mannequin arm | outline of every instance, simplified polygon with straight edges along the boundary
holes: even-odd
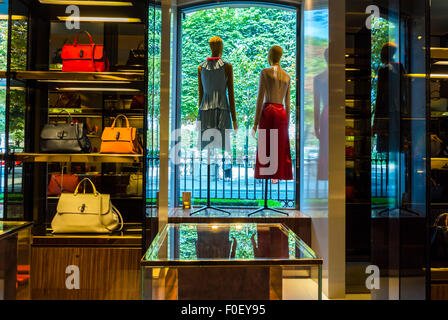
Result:
[[[201,73],[202,73],[202,68],[200,65],[198,68],[198,80],[199,98],[199,107],[201,106],[203,97],[203,89]]]
[[[238,130],[238,127],[236,115],[235,99],[234,90],[234,79],[233,68],[231,64],[227,63],[225,66],[226,70],[225,68],[227,79],[227,84],[229,100],[231,114],[233,126],[235,131]]]
[[[265,92],[265,88],[263,78],[263,73],[261,73],[259,82],[259,86],[257,102],[256,112],[253,130],[256,132],[258,128],[259,123],[261,116],[263,103],[264,103]]]
[[[290,105],[291,87],[291,81],[290,79],[288,86],[288,88],[285,99],[285,105],[288,118],[288,125],[290,122]]]

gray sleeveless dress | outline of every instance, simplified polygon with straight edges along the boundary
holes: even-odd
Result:
[[[228,63],[221,59],[209,59],[200,64],[202,69],[201,76],[203,88],[204,92],[198,115],[198,119],[201,129],[201,138],[205,131],[209,129],[217,129],[220,133],[222,139],[220,143],[212,138],[208,141],[201,141],[201,149],[206,148],[210,143],[210,147],[220,147],[225,150],[230,144],[230,131],[225,132],[232,129],[230,109],[227,89],[227,78],[225,72],[225,65]],[[210,139],[204,136],[205,140]]]

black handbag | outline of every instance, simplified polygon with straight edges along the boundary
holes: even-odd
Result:
[[[448,213],[444,213],[439,215],[436,220],[433,226],[433,231],[431,239],[431,258],[432,264],[435,268],[440,265],[445,265],[448,261]]]
[[[140,42],[136,49],[131,49],[129,53],[128,59],[126,65],[129,66],[145,66],[145,53],[146,53],[143,47],[144,42]]]
[[[91,153],[91,144],[86,135],[86,129],[84,124],[80,123],[74,123],[72,118],[69,112],[64,110],[60,112],[64,112],[68,113],[68,122],[60,124],[58,116],[55,124],[46,124],[42,130],[40,135],[41,141],[40,143],[41,147],[41,152],[46,153]]]

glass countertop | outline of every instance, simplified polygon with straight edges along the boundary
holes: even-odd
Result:
[[[179,224],[167,224],[157,235],[142,260],[142,266],[182,266],[207,265],[275,265],[322,264],[322,259],[318,258],[311,248],[304,242],[291,230],[282,224],[268,223],[264,224],[244,223],[183,223]]]
[[[0,221],[0,239],[5,238],[18,231],[22,229],[32,225],[32,223],[31,222],[23,221]]]

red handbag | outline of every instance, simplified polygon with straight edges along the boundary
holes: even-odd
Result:
[[[75,190],[79,182],[79,178],[78,175],[72,174],[57,174],[51,175],[50,182],[49,180],[47,195],[50,196],[59,196],[62,192],[69,193],[74,193]]]
[[[109,62],[105,54],[103,45],[94,44],[91,35],[86,31],[82,31],[76,36],[74,44],[67,44],[63,46],[61,56],[63,63],[62,71],[71,72],[101,72],[108,71],[109,67]],[[81,33],[85,33],[89,38],[91,44],[78,44],[78,37]]]

